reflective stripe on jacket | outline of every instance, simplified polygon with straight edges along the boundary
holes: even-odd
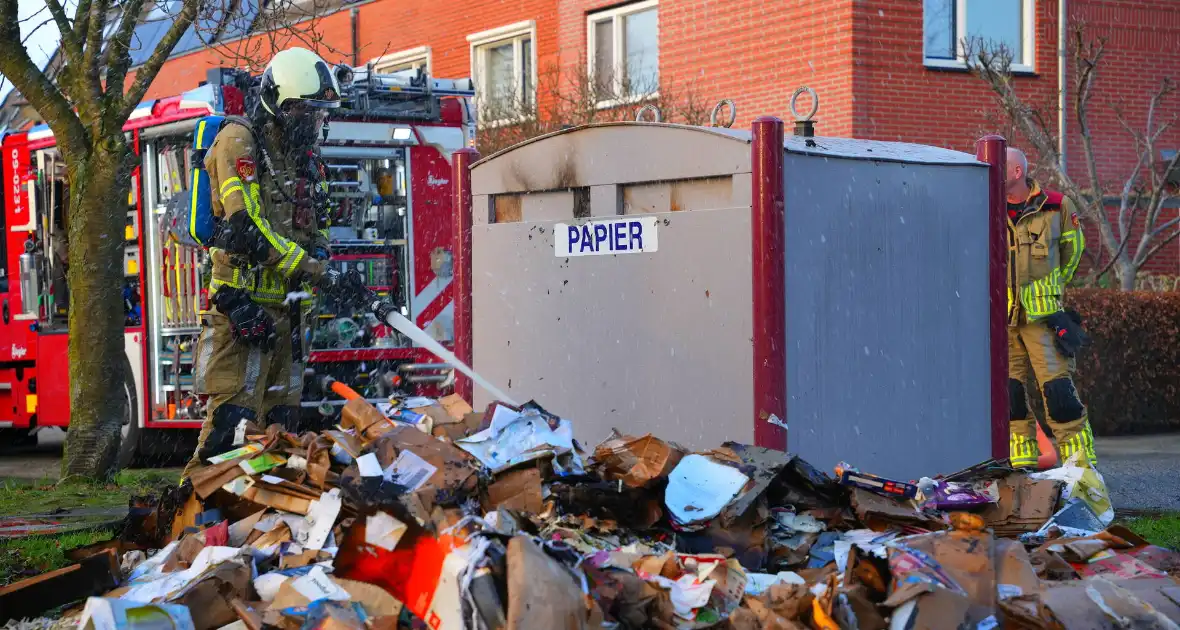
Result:
[[[1008,224],[1009,247],[1008,294],[1008,326],[1018,325],[1022,311],[1029,321],[1037,321],[1061,310],[1064,290],[1078,268],[1085,245],[1085,240],[1073,202],[1056,191],[1043,190],[1035,180],[1031,185],[1028,201],[1022,206],[1009,205],[1009,209],[1019,212],[1013,220],[1010,213]]]

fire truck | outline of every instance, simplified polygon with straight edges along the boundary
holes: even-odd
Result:
[[[321,154],[329,173],[332,266],[362,272],[367,285],[438,341],[449,347],[453,339],[451,285],[452,200],[450,154],[474,142],[473,86],[469,79],[434,79],[419,70],[379,75],[370,68],[339,68],[343,106],[332,112]],[[137,455],[178,443],[163,431],[199,428],[203,416],[202,399],[193,390],[194,345],[200,329],[200,311],[207,306],[207,256],[202,249],[181,244],[169,234],[168,200],[191,193],[194,130],[201,119],[212,114],[241,114],[258,80],[236,70],[212,69],[202,86],[178,96],[141,103],[124,128],[138,158],[128,190],[123,251],[126,373],[122,394],[128,398],[120,463],[126,466]],[[69,289],[66,279],[69,194],[65,168],[51,131],[44,125],[3,137],[3,229],[0,257],[7,269],[0,282],[0,445],[28,443],[42,427],[68,427],[70,417],[67,348]],[[332,416],[338,409],[323,387],[327,376],[349,383],[374,401],[396,393],[442,394],[454,379],[450,367],[376,319],[347,305],[319,300],[304,347],[309,349],[304,396],[305,415]]]

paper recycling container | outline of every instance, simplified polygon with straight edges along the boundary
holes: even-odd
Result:
[[[456,354],[520,404],[530,399],[573,422],[578,439],[589,449],[616,428],[625,434],[653,434],[697,450],[731,440],[790,450],[825,470],[844,460],[867,472],[906,479],[952,471],[1007,453],[1006,339],[1004,325],[1003,138],[982,138],[979,156],[939,148],[902,143],[786,135],[779,119],[765,117],[746,130],[635,122],[584,125],[529,140],[483,159],[470,148],[455,155],[456,218]],[[492,398],[464,378],[459,385],[479,410]]]

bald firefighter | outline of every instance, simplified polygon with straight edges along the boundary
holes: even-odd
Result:
[[[206,416],[195,452],[183,474],[184,479],[206,458],[228,451],[241,442],[245,422],[280,423],[294,431],[299,414],[303,380],[303,321],[312,285],[330,286],[337,276],[327,270],[326,181],[315,149],[326,124],[327,109],[339,107],[339,87],[329,65],[309,49],[293,48],[278,53],[268,65],[261,80],[259,105],[249,119],[227,116],[205,158],[213,201],[213,214],[221,220],[209,252],[213,268],[209,288],[211,308],[202,313],[202,331],[196,348],[195,385],[198,393],[207,394]]]
[[[1047,416],[1063,463],[1076,456],[1080,466],[1095,466],[1096,458],[1086,408],[1080,399],[1072,378],[1075,367],[1075,353],[1088,341],[1076,313],[1064,309],[1062,303],[1064,289],[1078,267],[1085,244],[1074,203],[1059,192],[1044,189],[1027,175],[1028,163],[1023,151],[1008,148],[1006,186],[1009,218],[1008,321],[1010,420],[1010,456],[1013,467],[1034,467],[1040,454],[1036,437],[1035,420],[1029,410],[1025,381],[1030,369],[1043,394]]]

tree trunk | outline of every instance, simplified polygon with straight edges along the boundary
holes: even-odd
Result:
[[[1136,281],[1137,269],[1126,252],[1123,252],[1114,266],[1118,277],[1121,290],[1126,291],[1134,290]]]
[[[85,160],[72,162],[70,170],[69,247],[68,281],[70,290],[69,335],[70,422],[62,464],[62,477],[77,476],[93,479],[108,479],[115,473],[121,437],[121,420],[126,402],[122,391],[124,371],[123,249],[130,162],[127,145],[119,138],[99,140]]]

